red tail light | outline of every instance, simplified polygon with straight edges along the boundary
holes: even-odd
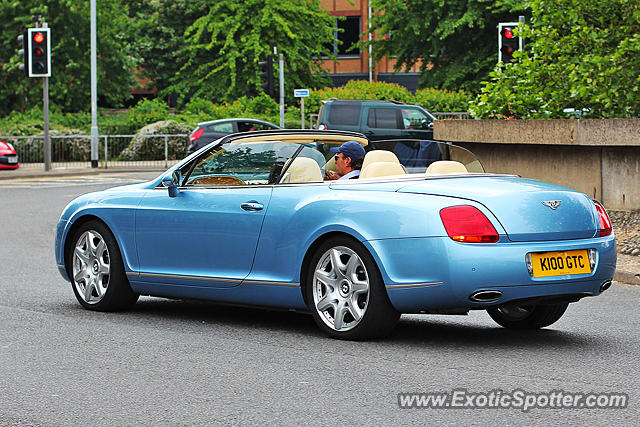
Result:
[[[449,237],[455,241],[469,243],[496,243],[499,239],[499,235],[491,223],[483,213],[475,207],[466,205],[443,208],[440,212],[441,219]]]
[[[192,142],[200,138],[204,132],[204,128],[200,128],[196,130],[189,136],[189,141]]]
[[[594,204],[595,204],[598,215],[599,223],[599,234],[601,237],[609,235],[612,233],[612,224],[610,219],[603,205],[599,202],[594,200]]]

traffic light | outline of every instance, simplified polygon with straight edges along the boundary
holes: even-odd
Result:
[[[24,72],[27,77],[28,73],[29,66],[28,57],[27,50],[28,52],[27,41],[28,36],[26,28],[22,34],[17,37],[17,42],[23,47],[17,52],[23,59],[23,64],[19,64],[19,69]]]
[[[29,28],[27,31],[27,48],[28,64],[27,68],[29,77],[51,77],[50,28]]]
[[[273,64],[273,55],[268,54],[265,61],[260,61],[258,64],[261,71],[259,75],[261,83],[260,86],[265,92],[268,96],[275,97],[274,88],[274,77],[273,73],[274,69]]]
[[[518,50],[520,50],[520,38],[514,35],[514,31],[517,27],[519,23],[499,23],[499,55],[498,62],[508,63],[513,62],[513,53]]]

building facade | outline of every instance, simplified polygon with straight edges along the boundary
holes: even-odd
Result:
[[[380,81],[397,83],[413,91],[417,88],[419,76],[419,64],[414,65],[411,69],[405,72],[394,72],[395,59],[387,57],[375,64],[370,60],[370,53],[369,49],[354,48],[354,44],[361,40],[368,40],[368,35],[366,33],[369,14],[371,10],[369,0],[320,0],[321,5],[332,15],[337,17],[342,16],[344,20],[336,20],[336,28],[344,31],[336,31],[336,39],[343,43],[334,43],[332,48],[338,59],[338,63],[328,60],[324,62],[324,67],[336,86],[344,85],[348,80],[361,80]]]

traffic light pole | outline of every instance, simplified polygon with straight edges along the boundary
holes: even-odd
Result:
[[[44,77],[43,92],[43,99],[44,121],[44,167],[45,171],[49,171],[51,168],[51,142],[49,132],[49,77]]]
[[[279,108],[280,114],[280,127],[283,128],[285,127],[284,116],[284,62],[283,55],[281,52],[279,55],[279,84],[280,104]]]
[[[49,171],[51,168],[51,142],[49,132],[49,78],[44,76],[43,81],[43,100],[44,122],[44,145],[43,149],[44,155],[44,167],[45,171]],[[44,23],[42,28],[48,28],[48,24]]]
[[[98,168],[98,135],[97,112],[97,53],[96,14],[96,0],[90,0],[90,38],[91,50],[90,54],[91,94],[91,168]]]

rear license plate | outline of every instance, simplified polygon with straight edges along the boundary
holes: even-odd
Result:
[[[543,277],[564,275],[577,274],[586,274],[591,273],[590,263],[587,250],[581,250],[561,251],[555,252],[533,253],[531,255],[532,268],[534,277]]]
[[[19,162],[18,161],[17,155],[16,157],[8,157],[7,159],[9,164],[15,163]]]

